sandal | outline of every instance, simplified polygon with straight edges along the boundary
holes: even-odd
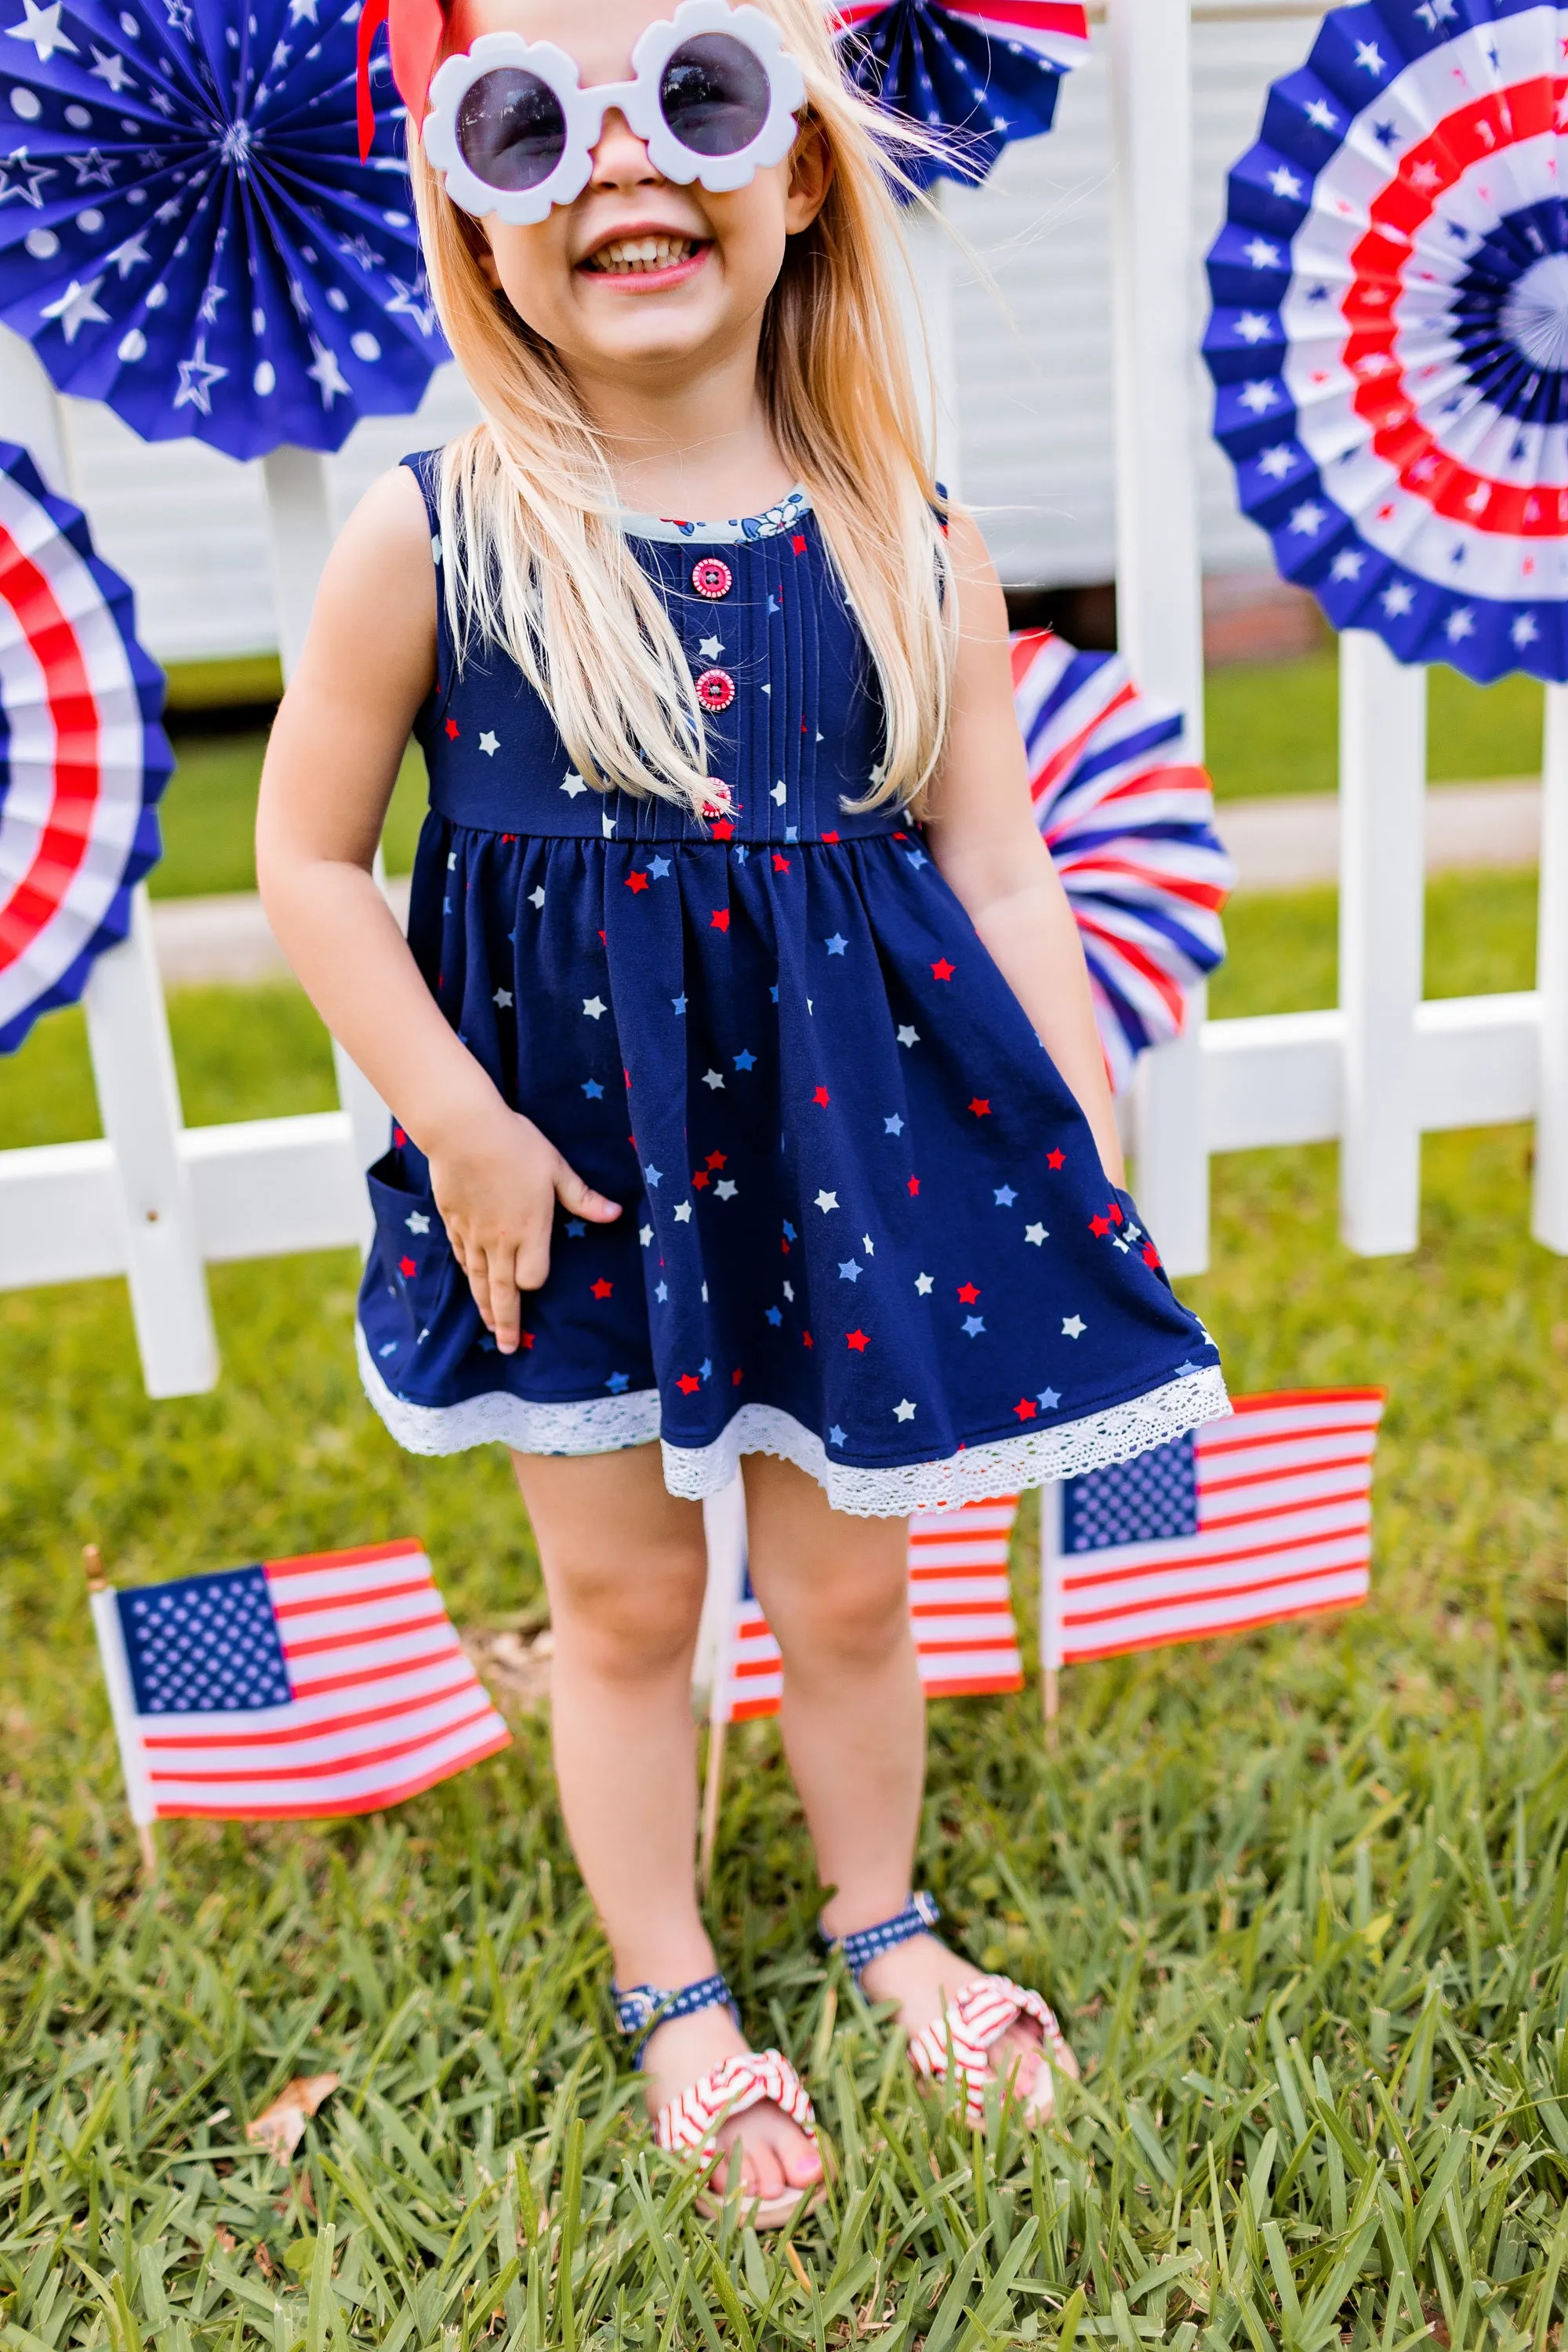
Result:
[[[710,2177],[719,2159],[712,2142],[720,2126],[760,2104],[773,2103],[816,2144],[816,2133],[813,2105],[791,2063],[776,2049],[734,2054],[723,2061],[660,2109],[652,2121],[656,2144],[665,2151],[704,2157]],[[740,2025],[739,2008],[724,1977],[718,1973],[672,1992],[646,1985],[611,1989],[621,2034],[634,2042],[633,2064],[640,2072],[647,2042],[658,2025],[710,2007],[724,2007]],[[742,2218],[758,2231],[784,2226],[815,2205],[824,2191],[820,2181],[807,2189],[792,2189],[770,2198],[756,2197]],[[704,2192],[698,2197],[698,2210],[709,2220],[721,2217],[724,2198]]]
[[[942,2087],[954,2074],[964,2086],[967,2120],[974,2127],[985,2121],[985,2092],[999,2080],[990,2053],[1021,2016],[1039,2026],[1046,2070],[1033,2095],[1019,2103],[1026,2122],[1033,2127],[1050,2119],[1056,2105],[1054,2076],[1058,2071],[1077,2080],[1079,2068],[1053,2011],[1040,1994],[1001,1976],[983,1974],[967,1980],[936,2018],[908,2036],[908,2056],[915,2075]],[[898,1916],[837,1938],[821,1930],[827,1949],[840,1952],[858,1984],[865,1968],[879,1956],[936,1927],[941,1913],[932,1896],[919,1891]]]

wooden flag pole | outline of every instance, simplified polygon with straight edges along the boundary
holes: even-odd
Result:
[[[1060,1669],[1062,1659],[1060,1572],[1062,1492],[1059,1483],[1049,1483],[1040,1489],[1040,1591],[1039,1641],[1045,1736],[1047,1749],[1054,1753],[1058,1744],[1060,1702]]]
[[[729,1726],[727,1716],[721,1712],[723,1696],[716,1685],[710,1704],[709,1738],[700,1829],[698,1878],[699,1899],[706,1901],[711,1883],[721,1811],[725,1753]]]
[[[83,1565],[89,1597],[108,1593],[110,1588],[104,1568],[100,1549],[96,1544],[89,1543],[83,1549]],[[134,1822],[144,1881],[150,1886],[157,1876],[159,1858],[153,1827],[150,1823]]]

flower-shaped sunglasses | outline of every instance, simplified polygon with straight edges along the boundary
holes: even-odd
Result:
[[[649,25],[633,50],[633,79],[584,89],[576,62],[555,45],[505,32],[482,35],[467,53],[447,58],[431,80],[423,143],[453,203],[477,217],[495,215],[514,226],[540,224],[555,205],[572,203],[588,184],[605,113],[618,108],[665,179],[718,193],[735,190],[789,154],[806,93],[800,66],[784,47],[779,27],[759,9],[721,0],[681,0],[671,19]]]

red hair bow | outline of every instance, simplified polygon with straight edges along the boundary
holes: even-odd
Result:
[[[383,24],[388,24],[394,83],[408,111],[412,136],[416,138],[445,28],[443,0],[363,0],[357,35],[357,114],[361,160],[367,159],[374,135],[374,109],[370,82],[370,57],[375,34]]]

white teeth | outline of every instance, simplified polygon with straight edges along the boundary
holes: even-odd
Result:
[[[591,258],[588,267],[597,272],[606,274],[636,274],[668,268],[689,258],[695,249],[693,239],[650,233],[642,236],[620,238],[601,248]]]

